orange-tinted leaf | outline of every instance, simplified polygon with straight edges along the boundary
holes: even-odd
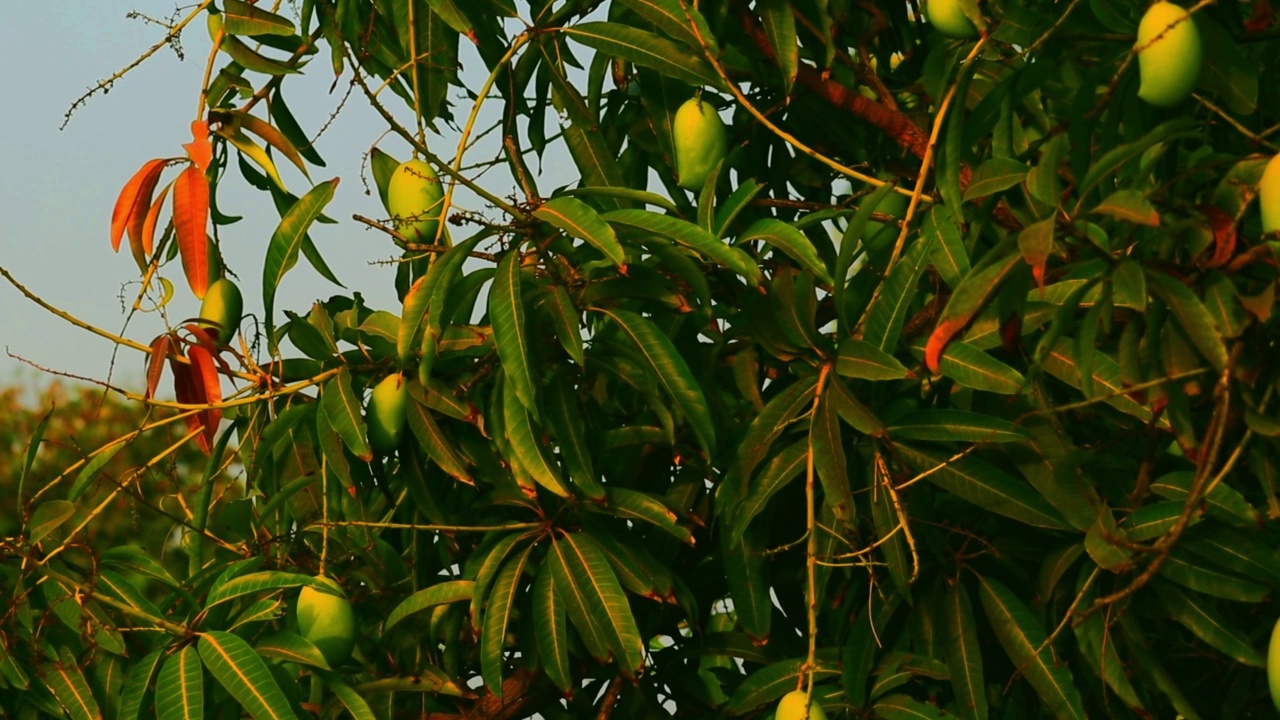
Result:
[[[151,350],[148,358],[147,375],[147,384],[145,397],[149,400],[153,397],[162,375],[164,364],[171,346],[171,336],[166,333],[154,339],[151,345]]]
[[[174,186],[173,214],[175,233],[182,259],[182,263],[189,285],[197,298],[203,299],[208,283],[208,246],[206,230],[209,212],[209,188],[204,174],[194,164],[187,167],[177,179]]]
[[[205,403],[214,404],[222,402],[220,381],[213,362],[213,356],[201,346],[191,346],[188,351],[195,382],[201,384]],[[199,414],[204,425],[203,440],[200,444],[206,455],[215,440],[221,417],[221,408],[210,408]]]
[[[150,204],[150,199],[160,175],[168,161],[164,159],[153,159],[144,164],[126,184],[122,189],[113,210],[111,228],[111,239],[113,251],[118,251],[126,228],[133,229],[132,219],[136,216],[145,213],[141,203]]]
[[[180,361],[177,355],[170,355],[170,368],[174,375],[174,390],[176,399],[179,403],[191,405],[201,405],[206,403],[203,381],[197,380],[196,373],[192,365]],[[185,416],[184,421],[189,431],[193,431],[202,428],[206,419],[204,412]],[[211,447],[206,436],[207,430],[196,436],[197,444],[206,454],[210,452]]]
[[[147,211],[138,238],[131,233],[130,238],[135,257],[140,257],[140,264],[145,265],[146,259],[153,253],[154,247],[155,230],[159,215],[169,192],[173,186],[172,182],[162,188],[159,195]]]
[[[193,142],[182,145],[192,162],[199,168],[202,174],[206,172],[212,160],[212,149],[209,139],[208,121],[198,120],[192,122],[191,127]]]
[[[195,323],[187,323],[184,327],[194,338],[199,346],[210,354],[224,372],[232,373],[231,367],[221,355],[222,348],[218,341],[211,327],[204,327]]]
[[[925,361],[929,371],[937,375],[941,357],[947,345],[957,332],[963,329],[967,323],[967,318],[940,323],[928,339],[925,350]]]
[[[1206,267],[1215,268],[1226,264],[1234,256],[1237,243],[1237,236],[1235,220],[1232,216],[1215,206],[1211,205],[1203,205],[1198,208],[1208,221],[1214,237],[1214,244],[1212,254],[1204,264]]]

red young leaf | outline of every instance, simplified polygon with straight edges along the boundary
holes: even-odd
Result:
[[[1220,267],[1228,262],[1234,256],[1237,243],[1237,235],[1235,221],[1233,217],[1214,205],[1203,205],[1198,208],[1208,221],[1214,237],[1213,251],[1208,260],[1203,263],[1205,267],[1213,268]]]
[[[212,404],[220,403],[222,399],[220,381],[213,363],[213,356],[201,346],[193,346],[188,349],[188,356],[191,361],[193,381],[201,385],[205,403]],[[198,414],[204,424],[203,441],[199,444],[207,455],[215,440],[221,417],[221,408],[210,408]]]
[[[148,358],[147,373],[147,384],[145,397],[149,399],[153,398],[163,371],[164,363],[169,353],[171,345],[171,336],[166,333],[154,339],[151,345],[151,351]]]
[[[195,165],[186,168],[177,179],[174,186],[173,216],[176,236],[184,270],[190,287],[197,299],[203,299],[208,283],[208,244],[206,231],[209,213],[209,188],[204,174]]]
[[[196,373],[192,365],[180,362],[177,355],[170,355],[170,367],[174,375],[174,390],[176,399],[180,403],[190,405],[202,405],[206,403],[203,381],[197,380]],[[206,419],[204,412],[197,412],[183,418],[190,432],[202,428]],[[198,447],[207,454],[212,450],[206,435],[206,430],[195,436]]]
[[[199,168],[201,173],[206,173],[212,160],[212,148],[208,138],[209,132],[208,122],[203,120],[192,121],[191,127],[193,142],[182,145],[192,162]]]
[[[164,159],[153,159],[144,164],[126,184],[121,190],[113,210],[111,226],[111,240],[113,250],[118,252],[126,227],[131,230],[131,237],[137,221],[137,230],[141,229],[141,220],[134,221],[135,216],[144,216],[156,184],[168,160]]]
[[[169,192],[173,186],[173,182],[161,189],[159,196],[151,206],[146,215],[141,231],[139,241],[139,247],[135,249],[135,255],[140,250],[144,260],[152,254],[154,247],[155,230],[160,211]],[[134,240],[131,235],[131,243]]]
[[[969,317],[940,322],[928,339],[925,350],[925,362],[931,373],[938,374],[940,359],[947,345],[956,333],[963,329],[967,324]]]
[[[204,327],[195,323],[188,323],[184,327],[195,339],[197,344],[212,356],[222,370],[231,373],[231,367],[221,355],[222,348],[217,341],[214,333],[210,327]]]

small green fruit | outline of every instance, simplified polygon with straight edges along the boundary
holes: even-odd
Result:
[[[400,445],[400,439],[406,419],[408,396],[407,385],[402,375],[397,373],[389,376],[380,382],[373,390],[368,405],[366,416],[370,444],[375,451],[385,455],[392,452]]]
[[[237,286],[227,278],[221,278],[208,287],[200,309],[199,317],[203,326],[216,334],[218,341],[221,345],[228,345],[238,329],[243,311],[243,298]]]
[[[1276,155],[1267,165],[1258,186],[1259,202],[1261,210],[1263,231],[1269,234],[1280,230],[1280,155]]]
[[[1200,36],[1195,22],[1184,8],[1162,0],[1151,6],[1144,15],[1139,25],[1135,49],[1139,50],[1140,89],[1139,97],[1156,107],[1168,107],[1180,103],[1189,96],[1198,79],[1202,63],[1202,49]]]
[[[945,36],[955,39],[966,39],[976,37],[979,33],[978,29],[969,17],[964,13],[960,0],[928,0],[925,7],[925,13],[929,23]]]
[[[443,203],[444,191],[438,176],[426,162],[416,159],[399,164],[388,183],[386,205],[397,230],[410,242],[431,244],[435,242],[438,230]]]
[[[810,720],[827,720],[825,713],[816,701],[809,701],[804,691],[798,690],[789,693],[781,699],[776,711],[776,720],[805,720],[806,716]]]
[[[1267,673],[1270,691],[1274,703],[1280,711],[1280,620],[1277,620],[1271,635],[1267,660]]]
[[[715,108],[696,97],[687,101],[678,109],[673,122],[673,137],[679,186],[691,190],[700,190],[709,174],[727,154],[727,134],[726,127]]]
[[[330,594],[309,586],[303,587],[299,595],[296,608],[297,623],[300,635],[312,643],[320,650],[331,667],[341,664],[350,656],[355,644],[356,628],[352,607],[339,585],[331,579],[318,577],[324,584],[332,589],[335,594]]]

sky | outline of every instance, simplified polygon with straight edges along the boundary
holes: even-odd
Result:
[[[121,69],[165,36],[163,27],[125,16],[131,11],[166,20],[174,13],[175,0],[6,2],[0,12],[0,42],[8,69],[0,78],[0,91],[7,100],[0,108],[0,265],[44,301],[93,325],[145,344],[165,329],[157,313],[136,315],[125,328],[126,310],[137,293],[139,274],[124,242],[119,255],[110,248],[110,216],[119,190],[147,159],[182,155],[181,144],[189,141],[210,42],[201,19],[182,34],[184,61],[166,47],[116,83],[108,94],[96,94],[60,129],[69,106],[87,89]],[[350,219],[356,213],[375,218],[386,216],[375,192],[368,194],[360,178],[362,157],[374,143],[400,160],[409,158],[409,148],[396,136],[381,137],[386,127],[362,98],[353,96],[316,144],[328,167],[311,169],[314,181],[343,178],[326,213],[340,223],[313,226],[310,235],[345,287],[360,291],[369,306],[398,313],[393,266],[379,263],[395,256],[389,238]],[[46,311],[0,280],[0,384],[43,384],[51,378],[12,356],[58,371],[103,380],[135,391],[143,385],[145,355],[122,347],[111,364],[115,345]],[[260,282],[266,247],[279,218],[267,195],[252,189],[233,170],[220,187],[219,208],[244,220],[220,229],[227,266],[239,276],[248,313],[261,314]],[[330,94],[333,75],[325,46],[302,76],[289,78],[284,90],[291,109],[307,132],[314,134],[338,106],[347,87],[344,81]],[[277,322],[282,308],[305,313],[313,301],[348,291],[327,283],[302,259],[285,278],[277,296]],[[199,308],[175,261],[165,273],[178,291],[166,310],[172,324],[196,315]],[[279,168],[289,190],[300,196],[311,186],[295,168],[282,161]],[[464,75],[472,85],[483,81],[483,68],[474,55],[463,55]],[[453,157],[457,134],[427,139],[438,156]],[[514,192],[505,175],[486,179],[486,187],[504,197]],[[385,101],[411,127],[412,113],[388,92]],[[463,118],[470,108],[455,87],[450,95]],[[487,209],[462,193],[455,200],[462,208]],[[482,145],[468,160],[485,158]]]

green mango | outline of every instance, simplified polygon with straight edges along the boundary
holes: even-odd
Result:
[[[220,345],[228,345],[238,330],[243,310],[243,300],[240,290],[232,281],[224,277],[216,281],[208,287],[199,312],[200,325],[215,334]]]
[[[1262,219],[1263,232],[1270,234],[1280,230],[1280,155],[1276,155],[1266,166],[1258,186],[1258,193]]]
[[[727,129],[715,108],[696,97],[687,101],[678,109],[673,122],[673,135],[678,183],[681,187],[696,191],[701,189],[708,175],[727,154]]]
[[[390,454],[398,448],[407,416],[407,407],[408,397],[407,384],[401,374],[397,373],[385,378],[374,388],[367,407],[366,420],[370,445],[377,453]]]
[[[1144,15],[1139,25],[1135,47],[1138,52],[1140,79],[1139,97],[1150,104],[1159,107],[1169,107],[1177,104],[1189,97],[1198,79],[1202,64],[1202,47],[1200,35],[1194,20],[1182,7],[1162,1],[1151,6]]]
[[[444,192],[442,184],[437,175],[428,163],[417,158],[399,164],[388,182],[386,204],[396,230],[410,242],[431,244],[436,241],[443,204]]]
[[[299,595],[296,607],[296,616],[299,634],[320,650],[331,667],[335,667],[349,658],[355,646],[356,630],[354,614],[351,604],[338,584],[329,578],[318,577],[337,594],[331,594],[309,586],[303,587]]]
[[[979,34],[979,30],[968,16],[964,13],[960,0],[928,0],[925,6],[925,14],[930,24],[945,36],[956,39],[967,39],[975,37]]]

